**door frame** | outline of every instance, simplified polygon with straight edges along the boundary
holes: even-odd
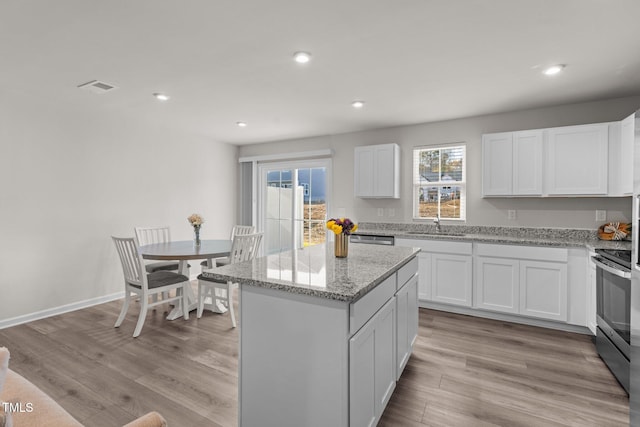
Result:
[[[297,173],[293,173],[293,169],[325,168],[325,203],[327,215],[330,211],[333,184],[332,181],[332,157],[325,158],[304,159],[296,160],[285,160],[269,162],[258,162],[254,181],[256,190],[256,202],[254,205],[254,215],[257,231],[265,233],[266,199],[265,191],[266,189],[267,170],[292,170],[292,175],[297,177]],[[264,254],[264,244],[261,247],[261,254]],[[291,221],[295,221],[294,217]]]

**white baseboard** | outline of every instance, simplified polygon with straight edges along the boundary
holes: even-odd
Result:
[[[124,298],[124,291],[121,292],[77,302],[36,312],[11,318],[2,320],[0,320],[0,329],[6,328],[53,316],[81,309],[108,302],[119,299]]]
[[[432,301],[419,300],[419,307],[454,313],[503,321],[528,325],[589,335],[595,335],[587,327],[551,321],[501,313],[497,313],[471,308],[431,302]]]

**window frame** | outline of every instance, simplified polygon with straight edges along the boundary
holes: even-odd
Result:
[[[420,216],[420,188],[425,187],[424,183],[420,183],[420,154],[425,151],[440,151],[448,149],[457,148],[462,149],[462,176],[460,181],[450,180],[442,181],[442,174],[437,182],[429,182],[429,187],[437,187],[439,196],[443,187],[460,187],[460,218],[446,218],[440,217],[441,220],[452,221],[466,221],[466,207],[467,191],[466,182],[467,148],[466,143],[462,142],[455,143],[429,146],[418,146],[413,148],[412,181],[412,193],[413,205],[412,214],[413,220],[432,220],[437,217],[426,217]],[[438,197],[437,204],[438,212],[441,212],[441,206],[442,198]],[[442,156],[439,155],[440,169],[441,165]]]

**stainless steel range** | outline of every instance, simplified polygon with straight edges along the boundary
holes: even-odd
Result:
[[[597,329],[596,334],[596,344],[599,355],[604,361],[626,391],[629,393],[630,381],[630,362],[631,352],[630,343],[631,329],[630,324],[631,302],[631,250],[596,250],[597,255],[592,258],[596,266]]]

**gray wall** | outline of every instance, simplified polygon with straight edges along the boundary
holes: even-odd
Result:
[[[123,291],[122,272],[110,235],[133,236],[134,226],[170,225],[174,240],[191,239],[193,233],[186,217],[195,212],[202,214],[206,221],[201,232],[204,238],[227,238],[236,216],[237,147],[213,142],[201,136],[180,134],[162,128],[161,123],[142,123],[130,120],[118,112],[99,107],[73,110],[62,101],[27,98],[18,94],[0,93],[0,327],[38,312],[52,313],[69,304],[80,305],[101,300]],[[96,105],[103,103],[96,97]]]
[[[296,140],[274,142],[242,146],[240,150],[240,156],[297,152],[327,148],[334,149],[333,214],[343,207],[350,218],[360,221],[412,222],[412,151],[415,146],[436,145],[457,142],[467,142],[467,225],[546,227],[596,228],[602,223],[595,221],[595,209],[607,210],[607,221],[619,220],[628,222],[631,217],[631,198],[545,198],[481,199],[481,135],[485,133],[531,129],[621,120],[640,108],[640,96],[610,100],[559,106],[415,125]],[[401,198],[397,200],[368,200],[353,198],[353,150],[355,146],[388,143],[398,143],[401,147]],[[507,220],[507,210],[517,210],[517,220]],[[384,217],[377,216],[378,208],[384,208]],[[395,216],[389,216],[389,209],[395,210]]]

